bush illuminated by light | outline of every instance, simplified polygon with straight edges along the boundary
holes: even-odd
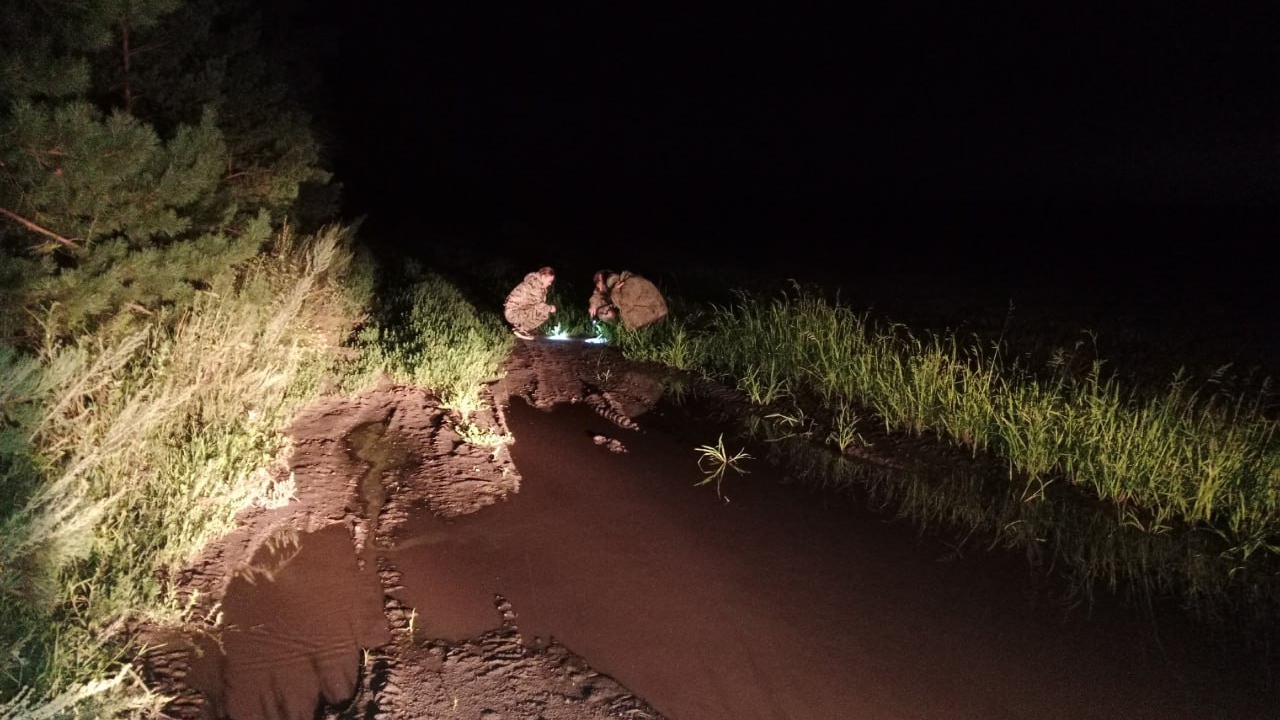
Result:
[[[550,340],[561,341],[565,341],[579,339],[571,335],[561,324],[556,324],[545,337]],[[594,344],[607,343],[609,339],[596,328],[597,335],[589,338],[581,338],[584,342]]]
[[[595,335],[592,337],[586,339],[585,342],[593,344],[601,344],[609,342],[609,338],[603,325],[597,320],[592,320],[591,327]]]

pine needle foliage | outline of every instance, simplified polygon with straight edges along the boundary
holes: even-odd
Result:
[[[0,305],[0,335],[32,347],[52,328],[38,325],[51,313],[64,318],[57,327],[74,330],[127,308],[142,314],[175,313],[221,269],[243,262],[285,221],[304,216],[314,227],[335,204],[311,202],[325,193],[312,190],[305,214],[297,207],[304,185],[324,188],[330,175],[322,168],[317,129],[263,49],[261,17],[252,4],[235,0],[89,0],[75,3],[16,0],[0,10],[0,253],[6,254]]]

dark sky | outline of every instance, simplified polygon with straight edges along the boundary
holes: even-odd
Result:
[[[506,228],[573,227],[608,238],[633,233],[725,250],[748,238],[856,245],[871,256],[919,252],[936,257],[1108,251],[1133,263],[1183,241],[1190,249],[1167,254],[1194,261],[1198,253],[1244,250],[1273,235],[1280,188],[1280,47],[1278,27],[1236,6],[1171,3],[1034,3],[724,4],[584,3],[572,9],[547,4],[425,3],[418,7],[326,0],[346,33],[332,88],[346,110],[336,142],[352,211]]]

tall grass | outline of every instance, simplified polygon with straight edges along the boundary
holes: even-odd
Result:
[[[455,286],[438,275],[426,274],[404,287],[383,292],[373,319],[360,330],[355,341],[362,353],[353,385],[368,383],[385,374],[394,382],[420,385],[436,391],[445,407],[456,410],[465,418],[480,407],[482,385],[498,377],[500,365],[510,347],[511,335],[496,314],[479,311]]]
[[[589,315],[585,297],[579,297],[573,286],[559,279],[549,288],[547,299],[549,303],[556,306],[557,310],[540,330],[543,334],[554,335],[560,333],[574,337],[593,337],[599,334],[600,326]]]
[[[1009,357],[1005,346],[943,334],[919,335],[900,325],[876,323],[842,305],[802,291],[766,301],[742,295],[733,305],[717,307],[696,331],[677,320],[660,333],[622,339],[621,348],[636,356],[659,361],[674,356],[694,358],[684,366],[732,382],[758,405],[806,404],[827,420],[826,441],[843,452],[874,422],[887,432],[937,436],[973,455],[1000,457],[1006,468],[1005,481],[1025,505],[1041,502],[1053,487],[1088,501],[1093,511],[1107,513],[1109,523],[1149,535],[1192,532],[1218,539],[1200,550],[1213,558],[1189,558],[1183,566],[1185,587],[1204,587],[1204,579],[1189,576],[1211,565],[1223,584],[1251,569],[1274,568],[1280,557],[1280,439],[1274,414],[1268,412],[1269,386],[1232,395],[1219,390],[1214,377],[1196,387],[1180,373],[1155,393],[1128,389],[1097,360],[1080,373],[1069,352],[1060,353],[1044,368]],[[1111,562],[1091,557],[1101,576]],[[1147,568],[1133,568],[1134,581]]]
[[[36,358],[7,350],[0,354],[1,471],[9,504],[3,508],[0,542],[0,699],[0,717],[98,716],[130,709],[155,708],[160,699],[149,695],[127,667],[131,625],[141,620],[180,624],[186,610],[169,579],[209,540],[228,531],[237,512],[257,498],[271,496],[272,479],[261,470],[285,448],[281,429],[301,404],[316,394],[343,334],[355,325],[367,299],[354,287],[346,231],[332,227],[308,239],[285,235],[251,264],[213,279],[192,305],[167,315],[109,323],[66,344],[48,344]]]

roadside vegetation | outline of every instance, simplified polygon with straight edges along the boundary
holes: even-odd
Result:
[[[291,27],[287,17],[269,25],[247,0],[79,4],[51,21],[45,4],[18,0],[0,10],[0,718],[153,716],[166,699],[151,694],[133,668],[138,628],[217,620],[193,616],[198,600],[180,593],[178,574],[208,541],[226,532],[245,507],[283,505],[293,494],[284,428],[299,408],[323,393],[352,392],[385,380],[426,385],[463,414],[477,402],[481,383],[494,377],[505,343],[498,318],[480,313],[442,278],[424,274],[403,282],[378,270],[356,246],[352,228],[332,224],[337,197],[291,63],[275,62],[269,52],[307,58],[308,38],[264,37],[264,26]],[[476,428],[476,441],[501,442]]]
[[[885,506],[926,526],[940,526],[973,540],[1019,548],[1040,565],[1065,568],[1082,595],[1102,586],[1145,601],[1172,594],[1208,615],[1273,621],[1280,616],[1280,425],[1269,381],[1234,387],[1224,375],[1196,380],[1181,373],[1160,382],[1126,382],[1078,345],[1052,352],[1044,363],[1011,353],[1006,343],[942,333],[918,333],[800,289],[770,298],[741,295],[736,302],[678,314],[656,327],[619,335],[619,345],[630,357],[653,360],[720,381],[738,390],[751,409],[746,429],[768,443],[773,459],[793,467],[812,482],[830,488],[858,488]],[[880,439],[904,436],[929,439],[975,461],[957,464],[953,473],[878,468],[853,459]]]
[[[331,226],[309,236],[263,235],[264,251],[214,277],[191,301],[149,316],[128,314],[77,332],[54,333],[38,348],[0,345],[0,477],[6,492],[0,514],[0,665],[0,718],[152,713],[165,699],[151,695],[130,668],[138,624],[178,627],[193,621],[194,598],[180,596],[174,580],[202,546],[231,529],[237,512],[248,507],[286,504],[294,491],[283,461],[289,449],[283,429],[298,410],[324,392],[357,392],[381,381],[430,387],[463,420],[478,406],[482,384],[493,380],[509,341],[496,316],[479,312],[439,276],[427,275],[387,294],[387,302],[374,301],[375,268],[352,251],[349,230]],[[470,443],[495,446],[505,439],[464,423]]]
[[[138,626],[205,622],[175,584],[179,573],[205,543],[228,530],[241,509],[289,502],[285,425],[299,408],[323,393],[356,392],[383,381],[433,388],[470,442],[496,447],[510,439],[469,423],[512,340],[495,310],[517,274],[504,272],[486,277],[480,302],[440,275],[402,262],[399,272],[380,271],[358,248],[350,228],[331,224],[338,197],[296,77],[271,51],[297,59],[308,38],[264,37],[264,27],[292,27],[287,17],[267,24],[249,0],[78,4],[52,22],[45,2],[14,0],[0,10],[0,719],[153,715],[165,700],[150,693],[132,668]],[[1175,591],[1215,609],[1235,602],[1275,610],[1280,493],[1276,427],[1266,391],[1225,393],[1177,376],[1157,395],[1134,393],[1096,362],[1081,368],[1069,353],[1045,367],[1031,366],[994,345],[879,324],[816,296],[801,293],[768,301],[753,299],[699,310],[673,301],[671,318],[658,328],[616,337],[626,353],[732,383],[756,406],[754,430],[785,461],[819,484],[863,488],[875,499],[927,523],[943,523],[1069,566],[1085,589],[1099,583],[1151,593]],[[1003,473],[941,478],[867,469],[845,458],[879,433],[937,437],[972,457],[999,457]],[[586,295],[553,295],[561,331],[579,336],[596,332],[585,316]],[[718,489],[744,455],[727,451],[722,441],[703,450],[708,479]]]
[[[480,312],[456,286],[439,274],[424,271],[410,264],[408,272],[386,277],[378,292],[378,304],[372,316],[356,333],[354,344],[359,353],[348,374],[348,386],[352,389],[382,377],[399,384],[412,384],[436,390],[443,407],[458,413],[462,422],[483,404],[480,393],[483,384],[497,379],[500,365],[509,350],[512,337],[504,323],[494,312]]]
[[[4,593],[0,594],[0,639],[5,647],[3,691],[16,718],[84,696],[103,714],[131,704],[157,701],[135,686],[127,668],[130,629],[141,621],[175,626],[188,620],[172,580],[203,544],[229,530],[238,509],[288,499],[288,477],[270,469],[286,447],[282,429],[300,405],[314,397],[333,362],[332,351],[368,301],[352,291],[351,253],[342,230],[329,229],[300,240],[281,233],[266,251],[241,267],[211,279],[210,287],[173,315],[107,324],[43,346],[30,355],[9,350],[0,369],[0,392],[7,421],[4,429],[5,485],[17,491],[7,496],[0,546]]]

